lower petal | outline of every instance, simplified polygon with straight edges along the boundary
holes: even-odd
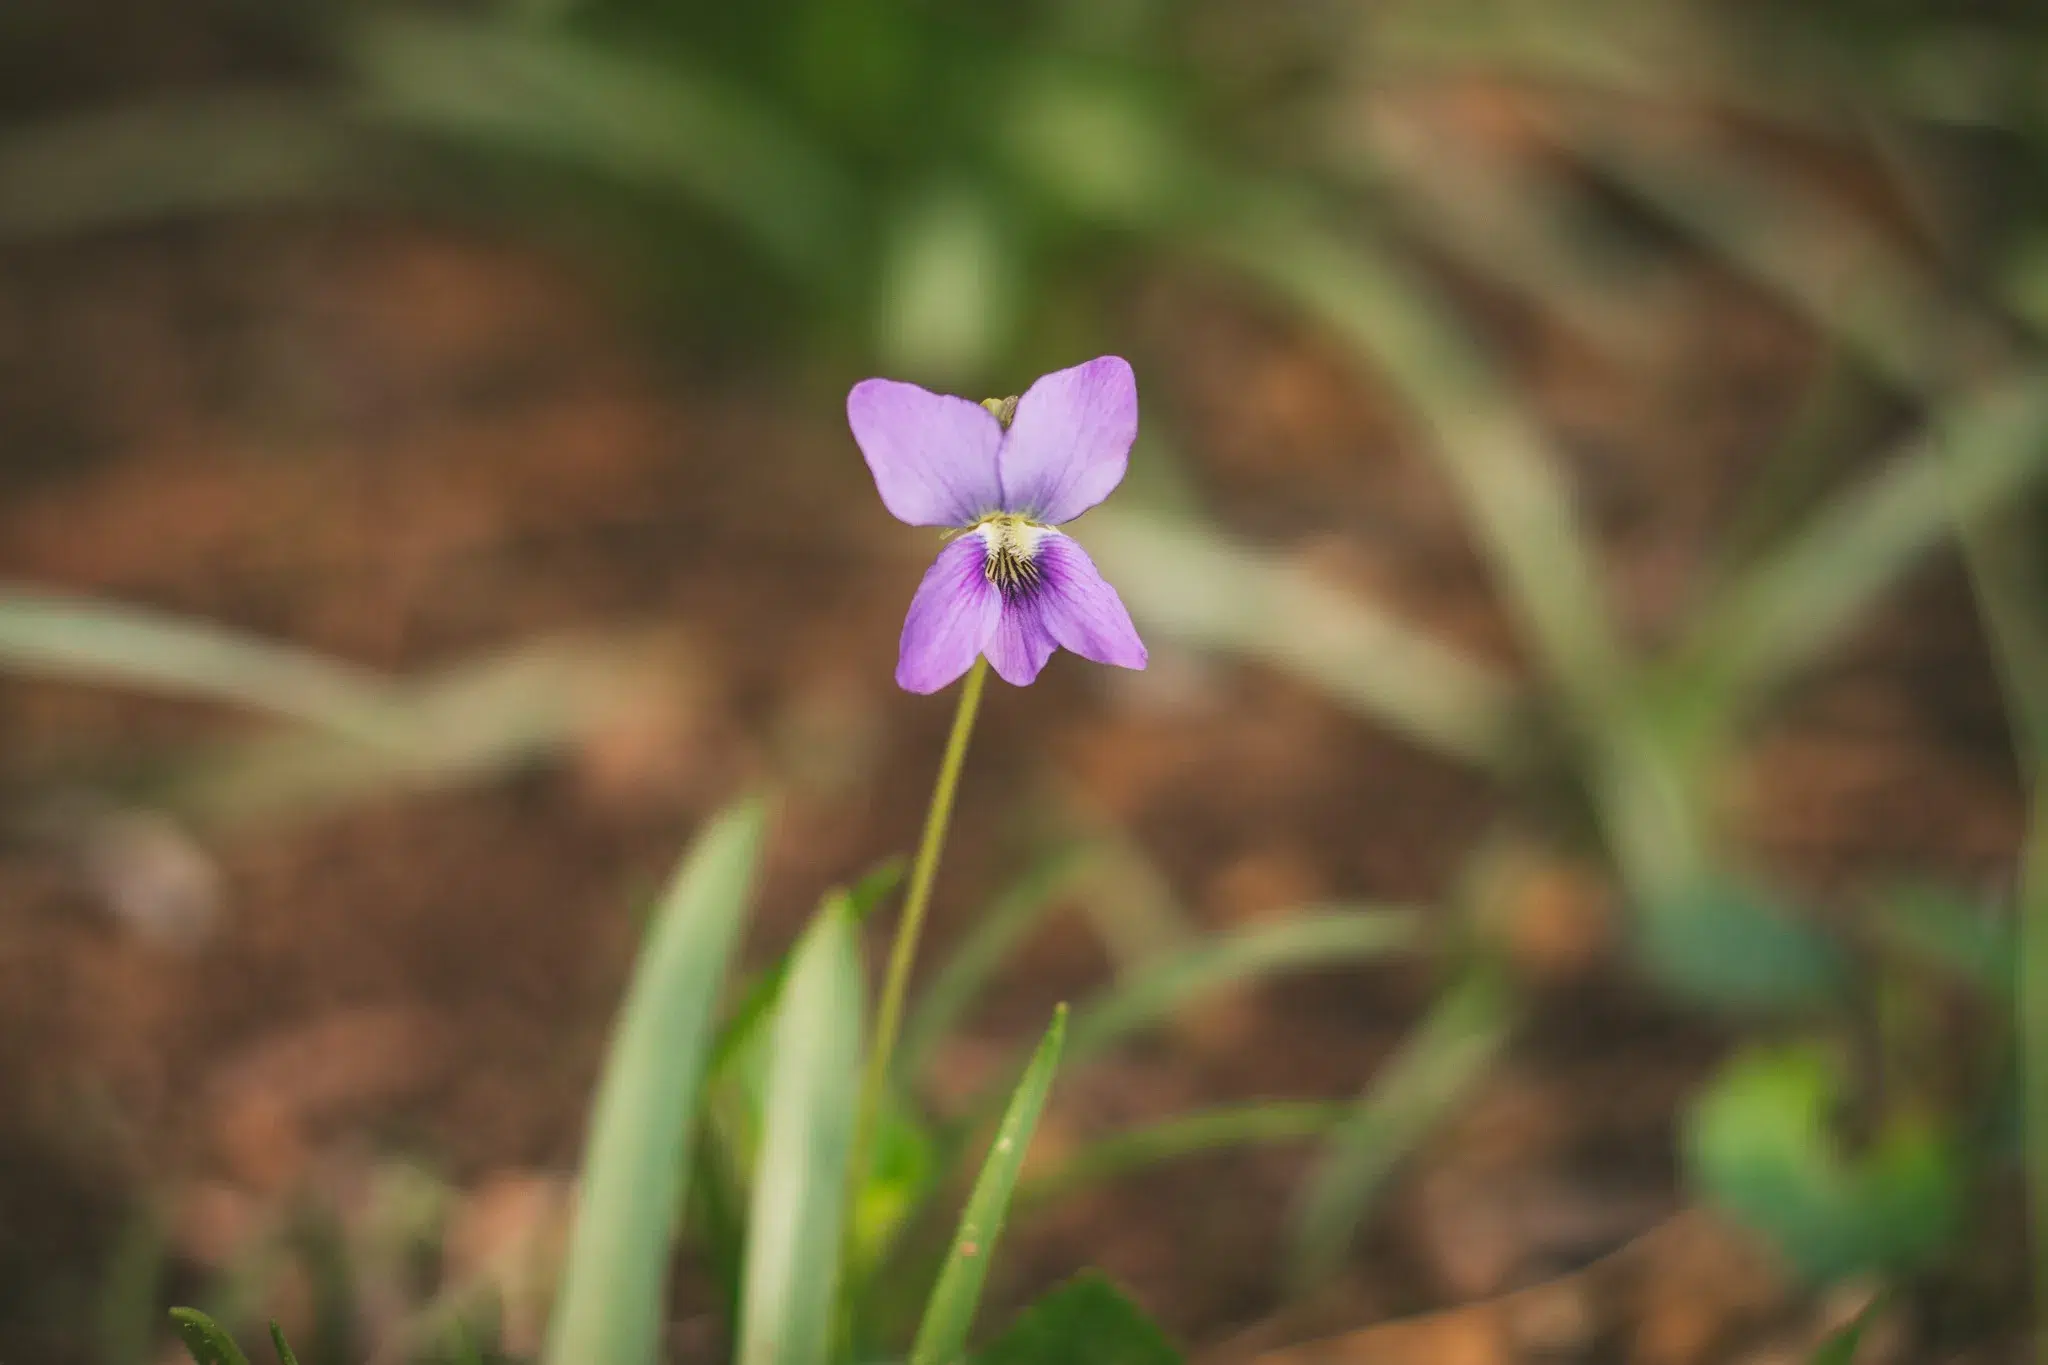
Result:
[[[1035,599],[1020,595],[1003,603],[1000,620],[985,647],[986,654],[998,675],[1014,686],[1028,686],[1034,681],[1058,645],[1046,628]]]
[[[1032,603],[1044,631],[1060,646],[1095,662],[1142,670],[1148,663],[1148,652],[1118,594],[1079,545],[1063,533],[1047,534],[1039,545],[1036,558],[1042,581]]]
[[[991,639],[1003,614],[1003,598],[985,577],[986,548],[981,535],[969,533],[946,545],[927,571],[911,603],[902,633],[896,679],[904,690],[928,694],[944,688],[964,674]]]

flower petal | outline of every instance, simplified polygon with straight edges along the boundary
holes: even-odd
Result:
[[[1117,592],[1102,576],[1087,553],[1069,536],[1053,531],[1042,538],[1035,559],[1040,572],[1040,583],[1032,604],[1043,627],[1060,646],[1095,662],[1135,669],[1145,669],[1149,654]]]
[[[1036,596],[1018,595],[1003,602],[1000,620],[984,649],[997,674],[1014,686],[1027,686],[1033,682],[1057,647],[1057,643],[1044,624]]]
[[[904,690],[930,694],[942,689],[964,674],[995,633],[1004,605],[1001,595],[985,578],[986,546],[980,533],[962,536],[943,548],[923,578],[910,606],[902,633],[896,679]]]
[[[1053,524],[1068,522],[1103,500],[1122,480],[1137,430],[1138,412],[1135,378],[1130,365],[1118,356],[1106,356],[1039,378],[1022,397],[1001,446],[999,461],[1004,508]]]
[[[892,515],[911,525],[965,526],[1002,504],[996,457],[1004,433],[993,415],[979,405],[959,397],[935,394],[913,384],[879,378],[861,381],[848,394],[847,411],[850,427],[875,480],[880,497]]]

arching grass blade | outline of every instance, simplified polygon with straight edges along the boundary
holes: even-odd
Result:
[[[1352,1101],[1273,1100],[1222,1106],[1180,1115],[1099,1138],[1049,1173],[1025,1182],[1018,1191],[1017,1203],[1021,1208],[1044,1204],[1158,1164],[1258,1144],[1298,1142],[1324,1137],[1353,1113]]]
[[[1093,1055],[1129,1034],[1167,1018],[1189,1000],[1208,991],[1282,971],[1311,968],[1372,959],[1416,947],[1422,940],[1421,918],[1408,909],[1324,910],[1214,938],[1139,970],[1076,1012],[1069,1054],[1075,1061]]]
[[[1317,685],[1338,701],[1442,753],[1489,768],[1505,766],[1513,753],[1516,688],[1508,680],[1423,631],[1285,561],[1190,520],[1106,508],[1092,517],[1081,537],[1143,625],[1198,647],[1226,651],[1265,663]]]
[[[1335,1268],[1340,1262],[1371,1201],[1397,1166],[1470,1090],[1505,1044],[1511,1028],[1511,1000],[1504,984],[1491,972],[1476,970],[1439,999],[1423,1023],[1371,1081],[1351,1115],[1330,1137],[1327,1149],[1303,1191],[1294,1220],[1290,1273],[1297,1288],[1305,1288]]]
[[[363,740],[390,739],[395,690],[370,672],[287,645],[256,639],[202,620],[20,584],[0,585],[0,669],[73,681],[140,688],[245,706]]]

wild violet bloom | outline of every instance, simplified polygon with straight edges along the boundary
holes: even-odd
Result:
[[[1031,684],[1058,646],[1097,662],[1142,670],[1148,655],[1123,604],[1085,552],[1058,528],[1102,501],[1123,479],[1138,424],[1133,369],[1120,357],[1107,356],[1041,377],[1019,398],[980,404],[889,379],[869,379],[853,387],[848,398],[849,423],[887,509],[905,524],[952,528],[911,602],[903,630],[896,679],[905,690],[931,694],[961,677],[981,654],[1008,683]]]

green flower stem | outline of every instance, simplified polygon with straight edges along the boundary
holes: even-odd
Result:
[[[942,759],[892,947],[871,1044],[866,1059],[849,1170],[855,1196],[866,1181],[881,1104],[887,1088],[891,1057],[901,1023],[908,983],[946,836],[964,762],[989,669],[986,658],[978,658],[966,677],[948,742]]]

